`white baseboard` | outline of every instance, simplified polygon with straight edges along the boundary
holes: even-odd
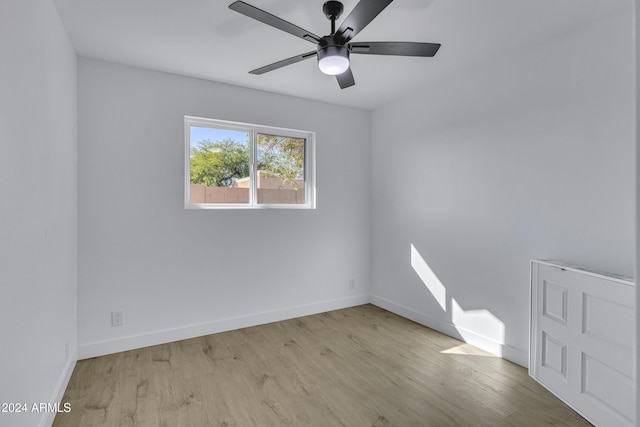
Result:
[[[364,294],[361,295],[265,312],[218,320],[211,322],[186,326],[178,328],[158,331],[115,339],[83,344],[79,345],[77,355],[79,360],[124,351],[217,333],[315,314],[369,303],[373,304],[396,314],[473,345],[484,350],[525,367],[528,367],[528,353],[523,350],[498,342],[469,330],[463,330],[451,323],[434,318],[410,308],[379,296]]]
[[[78,348],[78,358],[83,359],[160,344],[243,328],[304,316],[355,306],[370,303],[369,294],[364,294],[351,297],[292,307],[266,312],[250,314],[242,316],[165,330],[157,331],[139,335],[90,343],[81,344]]]
[[[78,351],[75,347],[71,352],[56,386],[49,403],[62,405],[62,400],[65,392],[78,359]],[[57,412],[52,412],[45,412],[39,427],[50,427],[53,423]]]
[[[453,337],[508,360],[524,367],[528,367],[528,352],[496,341],[469,330],[460,328],[451,323],[436,319],[413,309],[384,298],[374,295],[370,295],[370,302],[379,307],[445,334]]]

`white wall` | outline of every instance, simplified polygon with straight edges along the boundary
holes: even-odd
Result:
[[[27,402],[29,411],[33,403],[59,402],[76,360],[76,260],[77,238],[77,128],[76,57],[51,0],[3,0],[0,4],[0,341],[0,402]],[[23,414],[0,413],[0,425],[22,426],[47,425],[55,414],[35,413]]]
[[[370,284],[369,254],[369,170],[370,112],[362,111],[216,83],[87,59],[79,59],[79,206],[78,329],[80,358],[367,302]],[[205,117],[313,131],[317,133],[317,210],[184,210],[183,205],[183,115]],[[124,308],[126,325],[111,328],[110,311]],[[356,290],[349,289],[350,278],[356,279]]]
[[[635,74],[635,121],[636,125],[635,132],[636,149],[635,156],[636,160],[635,177],[636,188],[635,195],[636,203],[635,207],[636,217],[636,228],[635,232],[636,254],[635,267],[636,279],[640,270],[640,216],[637,214],[640,213],[640,174],[637,167],[640,163],[640,110],[638,107],[640,104],[640,77],[638,73],[640,70],[640,0],[634,0],[635,34]],[[640,425],[640,393],[637,392],[640,388],[640,375],[637,374],[640,370],[640,354],[638,350],[638,343],[640,343],[640,310],[637,309],[640,305],[640,292],[638,292],[636,287],[636,344],[635,351],[636,363],[636,425]]]
[[[372,112],[372,189],[372,254],[373,302],[440,330],[457,335],[524,365],[528,344],[529,259],[555,259],[628,276],[634,276],[634,190],[634,66],[631,4],[616,2],[617,11],[602,21],[569,31],[563,36],[504,54],[502,59],[475,65],[443,81],[432,82],[409,98]]]

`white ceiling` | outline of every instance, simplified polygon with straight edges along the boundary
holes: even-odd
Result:
[[[101,59],[156,70],[169,72],[364,109],[374,109],[410,92],[416,87],[428,86],[455,72],[483,61],[490,61],[514,51],[531,48],[535,43],[548,42],[563,33],[607,15],[615,8],[630,0],[395,0],[369,25],[353,41],[409,41],[443,43],[435,58],[412,58],[365,55],[352,55],[351,65],[357,86],[341,90],[334,78],[321,73],[314,58],[259,76],[247,74],[249,70],[314,49],[314,45],[228,9],[231,0],[54,0],[64,25],[79,56]],[[319,35],[330,33],[330,23],[321,11],[324,0],[246,0],[251,4]],[[345,12],[339,23],[352,9],[358,0],[343,0]]]

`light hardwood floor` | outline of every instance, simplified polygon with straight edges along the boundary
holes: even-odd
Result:
[[[78,361],[62,402],[71,402],[72,412],[57,414],[54,427],[121,426],[203,427],[208,426],[546,426],[587,426],[591,425],[530,378],[524,368],[371,305],[341,310]]]

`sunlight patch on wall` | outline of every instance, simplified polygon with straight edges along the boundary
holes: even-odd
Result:
[[[455,299],[452,299],[452,322],[465,341],[498,355],[502,355],[502,348],[505,343],[505,324],[490,311],[485,309],[464,310]]]
[[[446,311],[446,288],[431,269],[413,244],[411,244],[411,265],[414,270],[439,304],[444,311]]]
[[[464,309],[455,298],[450,298],[450,309],[447,311],[447,291],[445,286],[427,263],[415,246],[411,243],[411,266],[427,289],[440,306],[461,338],[466,344],[456,346],[442,351],[440,353],[481,356],[491,356],[491,354],[501,357],[504,349],[506,338],[506,328],[504,323],[488,309]]]

